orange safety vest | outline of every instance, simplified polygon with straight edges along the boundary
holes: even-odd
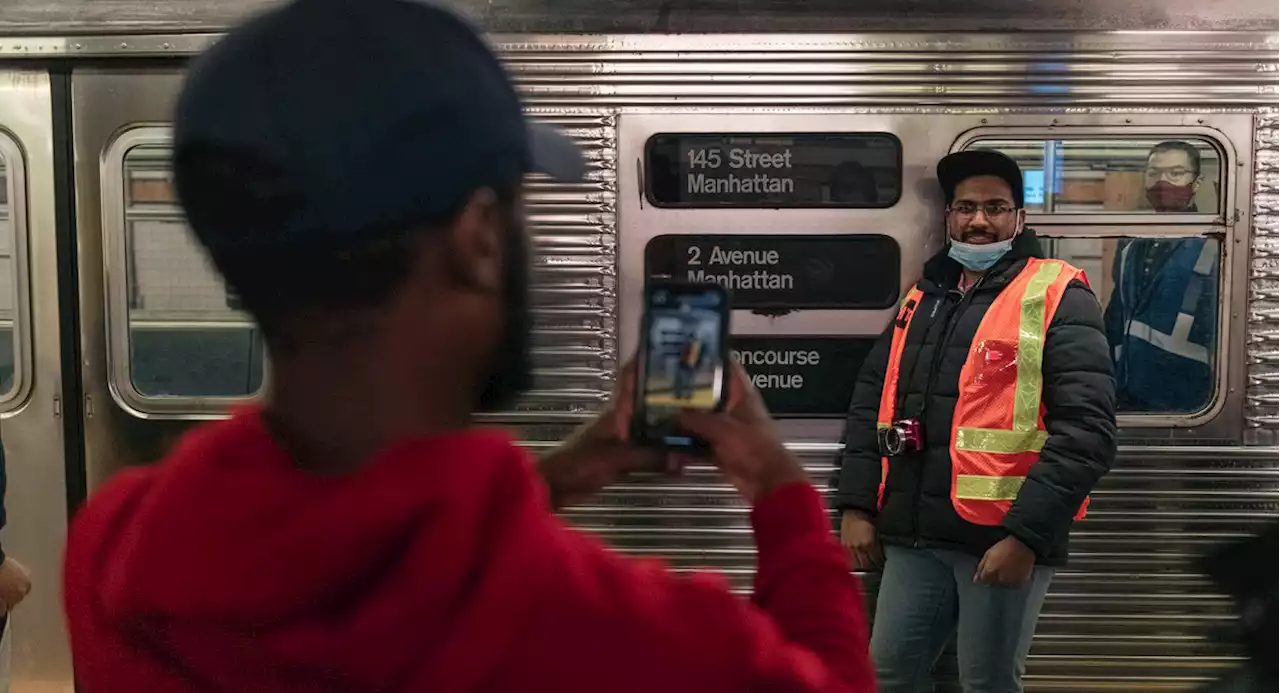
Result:
[[[1079,279],[1089,285],[1083,271],[1059,260],[1031,258],[1015,279],[998,295],[981,320],[959,377],[959,397],[955,407],[949,448],[952,465],[951,500],[958,515],[970,523],[989,526],[999,525],[1015,499],[1031,466],[1037,462],[1048,436],[1043,422],[1042,367],[1045,335],[1069,282]],[[905,296],[896,319],[877,421],[878,428],[888,428],[894,421],[901,360],[910,324],[924,294],[915,286]],[[882,504],[890,460],[882,457],[882,476],[878,491],[878,505]],[[1087,497],[1074,518],[1083,519],[1089,502]]]
[[[696,338],[685,343],[683,352],[681,356],[682,364],[686,367],[693,367],[697,365],[700,359],[702,346],[702,341]]]

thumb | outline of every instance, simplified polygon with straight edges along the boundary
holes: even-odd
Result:
[[[723,441],[728,440],[735,436],[739,425],[726,414],[702,410],[686,409],[680,412],[677,419],[679,426],[687,432],[705,440],[714,447]]]

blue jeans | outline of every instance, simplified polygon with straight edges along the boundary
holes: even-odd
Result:
[[[1016,588],[974,583],[973,579],[980,559],[959,552],[886,546],[884,569],[877,601],[870,647],[881,693],[915,693],[927,689],[933,666],[956,628],[960,678],[964,693],[1022,693],[1021,679],[1038,618],[1054,569],[1037,565],[1029,583]]]

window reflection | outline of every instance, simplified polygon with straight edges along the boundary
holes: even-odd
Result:
[[[1191,414],[1205,409],[1212,399],[1216,363],[1221,242],[1217,239],[1200,237],[1181,239],[1153,238],[1041,238],[1047,253],[1084,269],[1104,309],[1104,322],[1115,365],[1119,411],[1130,413]]]
[[[1024,171],[1024,196],[1028,211],[1060,214],[1087,213],[1217,213],[1222,169],[1218,152],[1208,141],[1191,138],[1097,139],[983,139],[971,143],[968,149],[986,148],[999,150],[1015,159]]]
[[[263,376],[263,348],[255,327],[228,296],[224,283],[187,227],[172,190],[169,147],[147,145],[131,148],[124,160],[125,241],[127,264],[130,375],[134,391],[145,397],[242,397],[255,394],[261,388]]]

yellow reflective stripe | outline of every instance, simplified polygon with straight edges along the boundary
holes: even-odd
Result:
[[[902,308],[910,298],[915,288],[907,291],[901,298],[898,305],[898,311],[900,312]]]
[[[1040,452],[1048,438],[1047,432],[1034,430],[1030,431],[1014,431],[1008,430],[959,427],[957,430],[955,448],[960,451],[981,452],[1000,454],[1013,454],[1027,452]]]
[[[877,429],[882,430],[890,428],[891,424],[887,422],[877,422]]]
[[[1041,264],[1025,289],[1022,299],[1018,331],[1017,366],[1013,416],[1013,431],[1036,431],[1042,391],[1042,370],[1045,326],[1046,295],[1049,287],[1058,277],[1062,270],[1062,265],[1054,261]]]
[[[917,286],[912,286],[900,299],[897,309],[899,313],[905,305],[911,298],[915,297],[920,298],[915,294],[920,293]]]
[[[1009,477],[966,475],[957,475],[955,487],[955,495],[957,499],[997,501],[1002,500],[1015,500],[1026,477]]]

